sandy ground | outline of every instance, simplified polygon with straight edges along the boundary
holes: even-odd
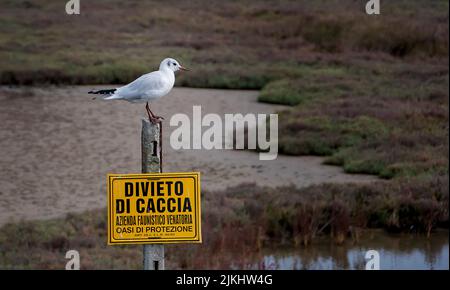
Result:
[[[104,207],[106,203],[106,174],[111,173],[140,173],[140,141],[141,119],[146,115],[143,104],[130,104],[122,101],[106,102],[95,100],[85,93],[94,87],[77,86],[53,88],[0,88],[0,225],[10,221],[51,218],[75,212]],[[321,165],[322,159],[317,157],[296,157],[280,156],[274,161],[260,161],[256,152],[225,150],[188,150],[174,151],[169,145],[170,132],[177,128],[169,126],[170,116],[176,113],[192,114],[192,105],[202,105],[202,115],[215,112],[222,116],[226,113],[270,113],[283,107],[257,103],[257,91],[241,91],[176,88],[168,95],[153,104],[153,111],[167,118],[164,124],[164,172],[197,171],[202,172],[202,190],[221,189],[244,182],[255,182],[260,185],[277,186],[292,184],[300,187],[325,182],[369,182],[375,179],[371,176],[346,174],[338,167]]]

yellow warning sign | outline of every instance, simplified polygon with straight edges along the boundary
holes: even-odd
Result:
[[[201,242],[200,173],[196,172],[188,173],[165,173],[143,174],[108,174],[108,244],[135,244]]]

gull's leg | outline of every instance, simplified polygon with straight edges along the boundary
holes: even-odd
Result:
[[[151,110],[150,110],[148,102],[146,104],[146,108],[149,118],[150,122],[154,123],[152,124],[160,123],[159,130],[160,128],[160,172],[162,172],[162,128],[161,119],[165,119],[164,118],[157,116],[155,116]]]
[[[149,104],[148,106],[148,101],[146,107],[146,108],[149,114],[151,114],[151,116],[155,119],[159,121],[157,122],[162,122],[160,121],[165,119],[164,118],[160,116],[156,116],[150,109]]]
[[[151,112],[149,108],[148,101],[146,105],[146,109],[149,119],[149,120],[151,123],[156,124],[158,121],[158,119],[154,117],[152,112]]]

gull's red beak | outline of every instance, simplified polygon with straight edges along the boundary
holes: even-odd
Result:
[[[188,69],[180,65],[180,70],[185,71],[190,71],[190,69]]]

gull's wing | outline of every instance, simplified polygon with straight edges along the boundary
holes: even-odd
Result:
[[[122,87],[118,88],[114,94],[115,98],[129,100],[131,101],[140,99],[144,97],[148,97],[157,96],[165,88],[165,84],[163,76],[160,71],[156,71],[143,75],[129,84]]]

